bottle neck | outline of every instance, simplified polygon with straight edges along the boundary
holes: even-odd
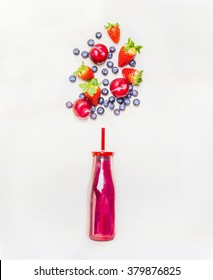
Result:
[[[108,188],[114,187],[112,171],[112,156],[93,156],[93,167],[92,176],[94,181],[94,185],[98,185],[96,186],[99,191],[103,189]]]
[[[109,173],[113,172],[112,171],[112,156],[100,156],[96,155],[98,156],[93,156],[93,171],[96,172],[106,174],[108,174],[109,177]]]

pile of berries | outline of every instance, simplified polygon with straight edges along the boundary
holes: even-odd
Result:
[[[91,47],[89,52],[85,51],[80,52],[78,48],[73,49],[73,54],[77,56],[81,54],[81,58],[85,59],[89,57],[94,64],[92,67],[85,65],[83,61],[82,64],[69,78],[71,83],[75,83],[78,78],[85,82],[79,84],[81,91],[78,99],[73,102],[69,101],[65,104],[67,108],[72,108],[75,115],[80,118],[86,118],[90,116],[91,119],[95,120],[98,115],[103,115],[107,107],[108,108],[113,111],[117,117],[121,111],[125,111],[126,107],[133,103],[134,106],[139,106],[140,102],[138,98],[138,90],[136,89],[142,81],[143,70],[140,71],[134,68],[136,65],[135,57],[137,53],[140,53],[141,46],[135,46],[135,43],[129,38],[127,43],[121,47],[118,56],[118,65],[117,67],[111,59],[112,59],[116,52],[116,47],[112,46],[108,48],[103,44],[95,44],[95,40],[89,39],[86,44]],[[120,28],[118,23],[114,24],[109,23],[105,27],[109,36],[115,44],[119,43],[120,39]],[[125,66],[128,65],[128,67],[122,69],[122,77],[113,79],[111,82],[106,78],[109,72],[116,74],[119,72],[120,68]],[[97,65],[106,63],[104,68],[102,68],[101,73],[104,76],[102,82],[99,82],[95,75],[99,71]],[[102,32],[97,32],[94,36],[98,39],[102,38]]]

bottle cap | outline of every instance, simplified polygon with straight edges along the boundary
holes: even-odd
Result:
[[[114,154],[114,152],[108,151],[93,151],[92,154],[94,156],[113,156]]]

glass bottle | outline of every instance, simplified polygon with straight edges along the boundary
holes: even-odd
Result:
[[[93,162],[92,173],[90,183],[90,224],[89,235],[90,239],[98,241],[108,241],[113,239],[115,235],[115,191],[112,173],[112,159],[114,152],[100,151],[98,152],[92,152],[93,158]]]

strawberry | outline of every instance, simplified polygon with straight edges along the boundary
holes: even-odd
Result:
[[[129,38],[127,43],[123,46],[121,48],[119,52],[118,61],[118,66],[121,67],[122,67],[127,64],[135,57],[137,52],[140,53],[140,48],[141,50],[142,46],[135,46],[134,42]]]
[[[131,68],[125,68],[122,70],[122,74],[125,79],[130,83],[137,86],[142,82],[142,78],[143,70],[139,71],[135,69]]]
[[[92,104],[92,105],[96,106],[98,105],[98,101],[100,97],[101,93],[101,88],[99,87],[101,83],[98,83],[98,79],[97,78],[93,78],[93,79],[84,83],[79,85],[82,90],[83,91],[85,96]]]
[[[105,27],[107,30],[107,32],[110,38],[111,38],[113,42],[118,43],[120,39],[120,28],[118,23],[112,24],[108,22],[108,26],[107,24]]]
[[[74,74],[83,80],[88,81],[86,80],[90,80],[94,78],[94,74],[92,70],[89,66],[84,65],[84,62],[82,62],[82,64],[78,69],[78,70],[74,72]]]

